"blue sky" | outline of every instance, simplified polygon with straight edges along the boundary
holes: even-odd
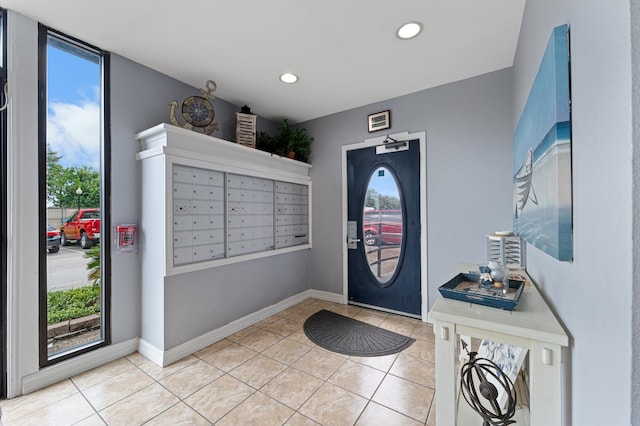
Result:
[[[52,149],[62,156],[60,162],[64,167],[75,166],[87,166],[99,169],[100,155],[100,65],[63,50],[49,45],[48,50],[48,73],[47,78],[48,104],[47,139]]]
[[[378,168],[373,174],[370,181],[369,186],[377,191],[380,195],[384,195],[391,196],[399,198],[398,188],[395,180],[393,176],[388,169],[384,168]],[[380,177],[380,171],[383,171],[383,175]]]
[[[554,28],[549,40],[522,114],[514,133],[514,146],[513,177],[517,174],[527,157],[529,148],[535,149],[542,141],[555,124],[570,121],[569,68],[569,58],[567,24]]]

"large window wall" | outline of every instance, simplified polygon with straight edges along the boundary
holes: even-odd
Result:
[[[39,34],[39,143],[40,279],[39,300],[40,334],[40,365],[45,366],[91,350],[109,343],[110,257],[109,190],[109,117],[108,113],[109,55],[99,49],[40,25]]]

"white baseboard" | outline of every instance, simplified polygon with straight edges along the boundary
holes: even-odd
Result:
[[[156,364],[160,366],[165,366],[163,363],[164,356],[164,352],[141,338],[139,338],[139,343],[137,349],[138,352]]]
[[[165,351],[161,350],[141,339],[137,351],[158,365],[164,367],[173,363],[229,336],[245,328],[263,320],[273,315],[299,303],[309,298],[313,298],[338,303],[343,303],[343,296],[339,294],[315,290],[307,290],[261,310],[245,316],[217,329],[211,331]]]
[[[347,299],[341,294],[333,293],[324,291],[316,290],[308,290],[309,298],[313,298],[323,300],[340,304],[345,304]]]
[[[312,290],[307,290],[301,293],[258,311],[238,319],[224,326],[206,333],[189,341],[165,351],[161,350],[141,339],[136,338],[123,342],[107,346],[44,368],[37,372],[24,377],[22,383],[22,394],[30,393],[107,363],[137,351],[156,364],[163,367],[171,364],[235,333],[245,328],[299,303],[309,298],[313,298],[343,304],[343,295],[324,291]]]
[[[22,394],[26,394],[43,388],[102,365],[135,352],[139,346],[138,337],[127,341],[106,346],[84,354],[41,369],[37,372],[24,377],[22,384]]]

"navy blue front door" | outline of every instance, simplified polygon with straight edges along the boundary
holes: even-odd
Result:
[[[348,255],[348,302],[415,315],[421,315],[420,215],[419,140],[409,141],[409,150],[380,149],[376,153],[376,147],[347,151],[347,174],[348,220],[351,231]]]

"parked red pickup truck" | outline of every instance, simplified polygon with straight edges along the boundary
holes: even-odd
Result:
[[[364,214],[363,232],[365,244],[369,246],[378,245],[388,245],[386,244],[396,245],[402,243],[403,227],[401,210],[366,210]]]
[[[100,235],[100,209],[81,209],[71,217],[60,229],[61,245],[69,245],[71,241],[79,241],[82,248],[86,249],[90,248],[93,244],[99,241]]]

